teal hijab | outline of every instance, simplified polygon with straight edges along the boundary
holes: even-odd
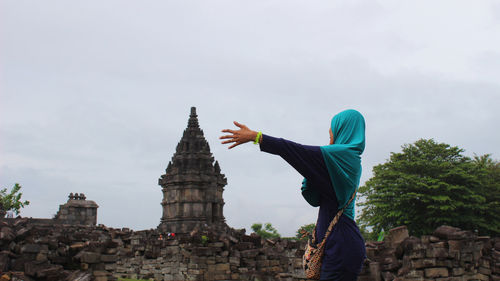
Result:
[[[336,194],[339,210],[345,206],[359,185],[362,170],[361,165],[361,156],[365,147],[365,121],[362,115],[358,111],[350,109],[340,112],[332,118],[331,124],[334,140],[334,144],[320,147],[330,178],[331,182]],[[317,191],[308,187],[306,178],[304,179],[302,187],[302,195],[311,206],[319,206],[320,202],[320,197]],[[354,220],[354,212],[355,198],[345,210],[343,214]]]

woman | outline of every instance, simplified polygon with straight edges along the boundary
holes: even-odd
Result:
[[[276,138],[251,130],[241,123],[233,122],[240,130],[222,129],[225,134],[219,138],[224,139],[223,144],[230,144],[229,149],[248,142],[253,141],[260,144],[261,151],[279,155],[300,173],[304,178],[302,185],[302,195],[309,204],[315,207],[320,206],[316,228],[316,241],[321,242],[329,225],[336,213],[344,207],[358,187],[361,174],[361,155],[365,146],[365,124],[363,116],[357,110],[346,110],[334,116],[331,121],[329,146],[313,146],[303,145],[280,138]],[[356,280],[365,259],[365,250],[364,241],[354,220],[354,211],[355,199],[345,209],[326,242],[325,253],[321,269],[321,280]]]

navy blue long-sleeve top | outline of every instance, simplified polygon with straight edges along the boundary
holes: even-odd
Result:
[[[286,161],[308,181],[308,186],[314,189],[320,196],[320,205],[316,227],[316,241],[322,241],[329,225],[338,211],[338,203],[322,153],[319,146],[313,146],[303,145],[280,138],[276,138],[263,134],[260,146],[261,151],[281,156]],[[327,240],[325,250],[325,255],[322,266],[321,280],[335,280],[338,276],[342,276],[342,272],[347,272],[353,274],[359,274],[365,257],[365,250],[364,241],[356,224],[353,220],[344,215],[342,215]]]

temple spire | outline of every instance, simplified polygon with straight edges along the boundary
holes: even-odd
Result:
[[[187,233],[198,227],[211,226],[223,227],[226,225],[223,213],[224,200],[222,194],[227,181],[221,170],[219,163],[215,161],[207,141],[199,125],[195,106],[191,108],[188,124],[177,146],[176,151],[167,166],[166,173],[160,176],[159,182],[164,196],[162,201],[163,213],[159,229],[166,232]]]
[[[188,123],[188,128],[199,128],[199,125],[196,112],[196,107],[191,107],[191,112],[190,117]]]

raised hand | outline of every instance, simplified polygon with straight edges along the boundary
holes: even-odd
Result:
[[[219,139],[228,139],[220,143],[224,144],[228,144],[233,143],[232,145],[227,148],[230,149],[239,145],[242,144],[246,143],[250,141],[254,141],[257,136],[258,133],[249,129],[248,127],[235,121],[234,120],[234,125],[240,128],[239,130],[235,130],[227,129],[222,130],[223,133],[227,133],[226,135],[222,135]]]

